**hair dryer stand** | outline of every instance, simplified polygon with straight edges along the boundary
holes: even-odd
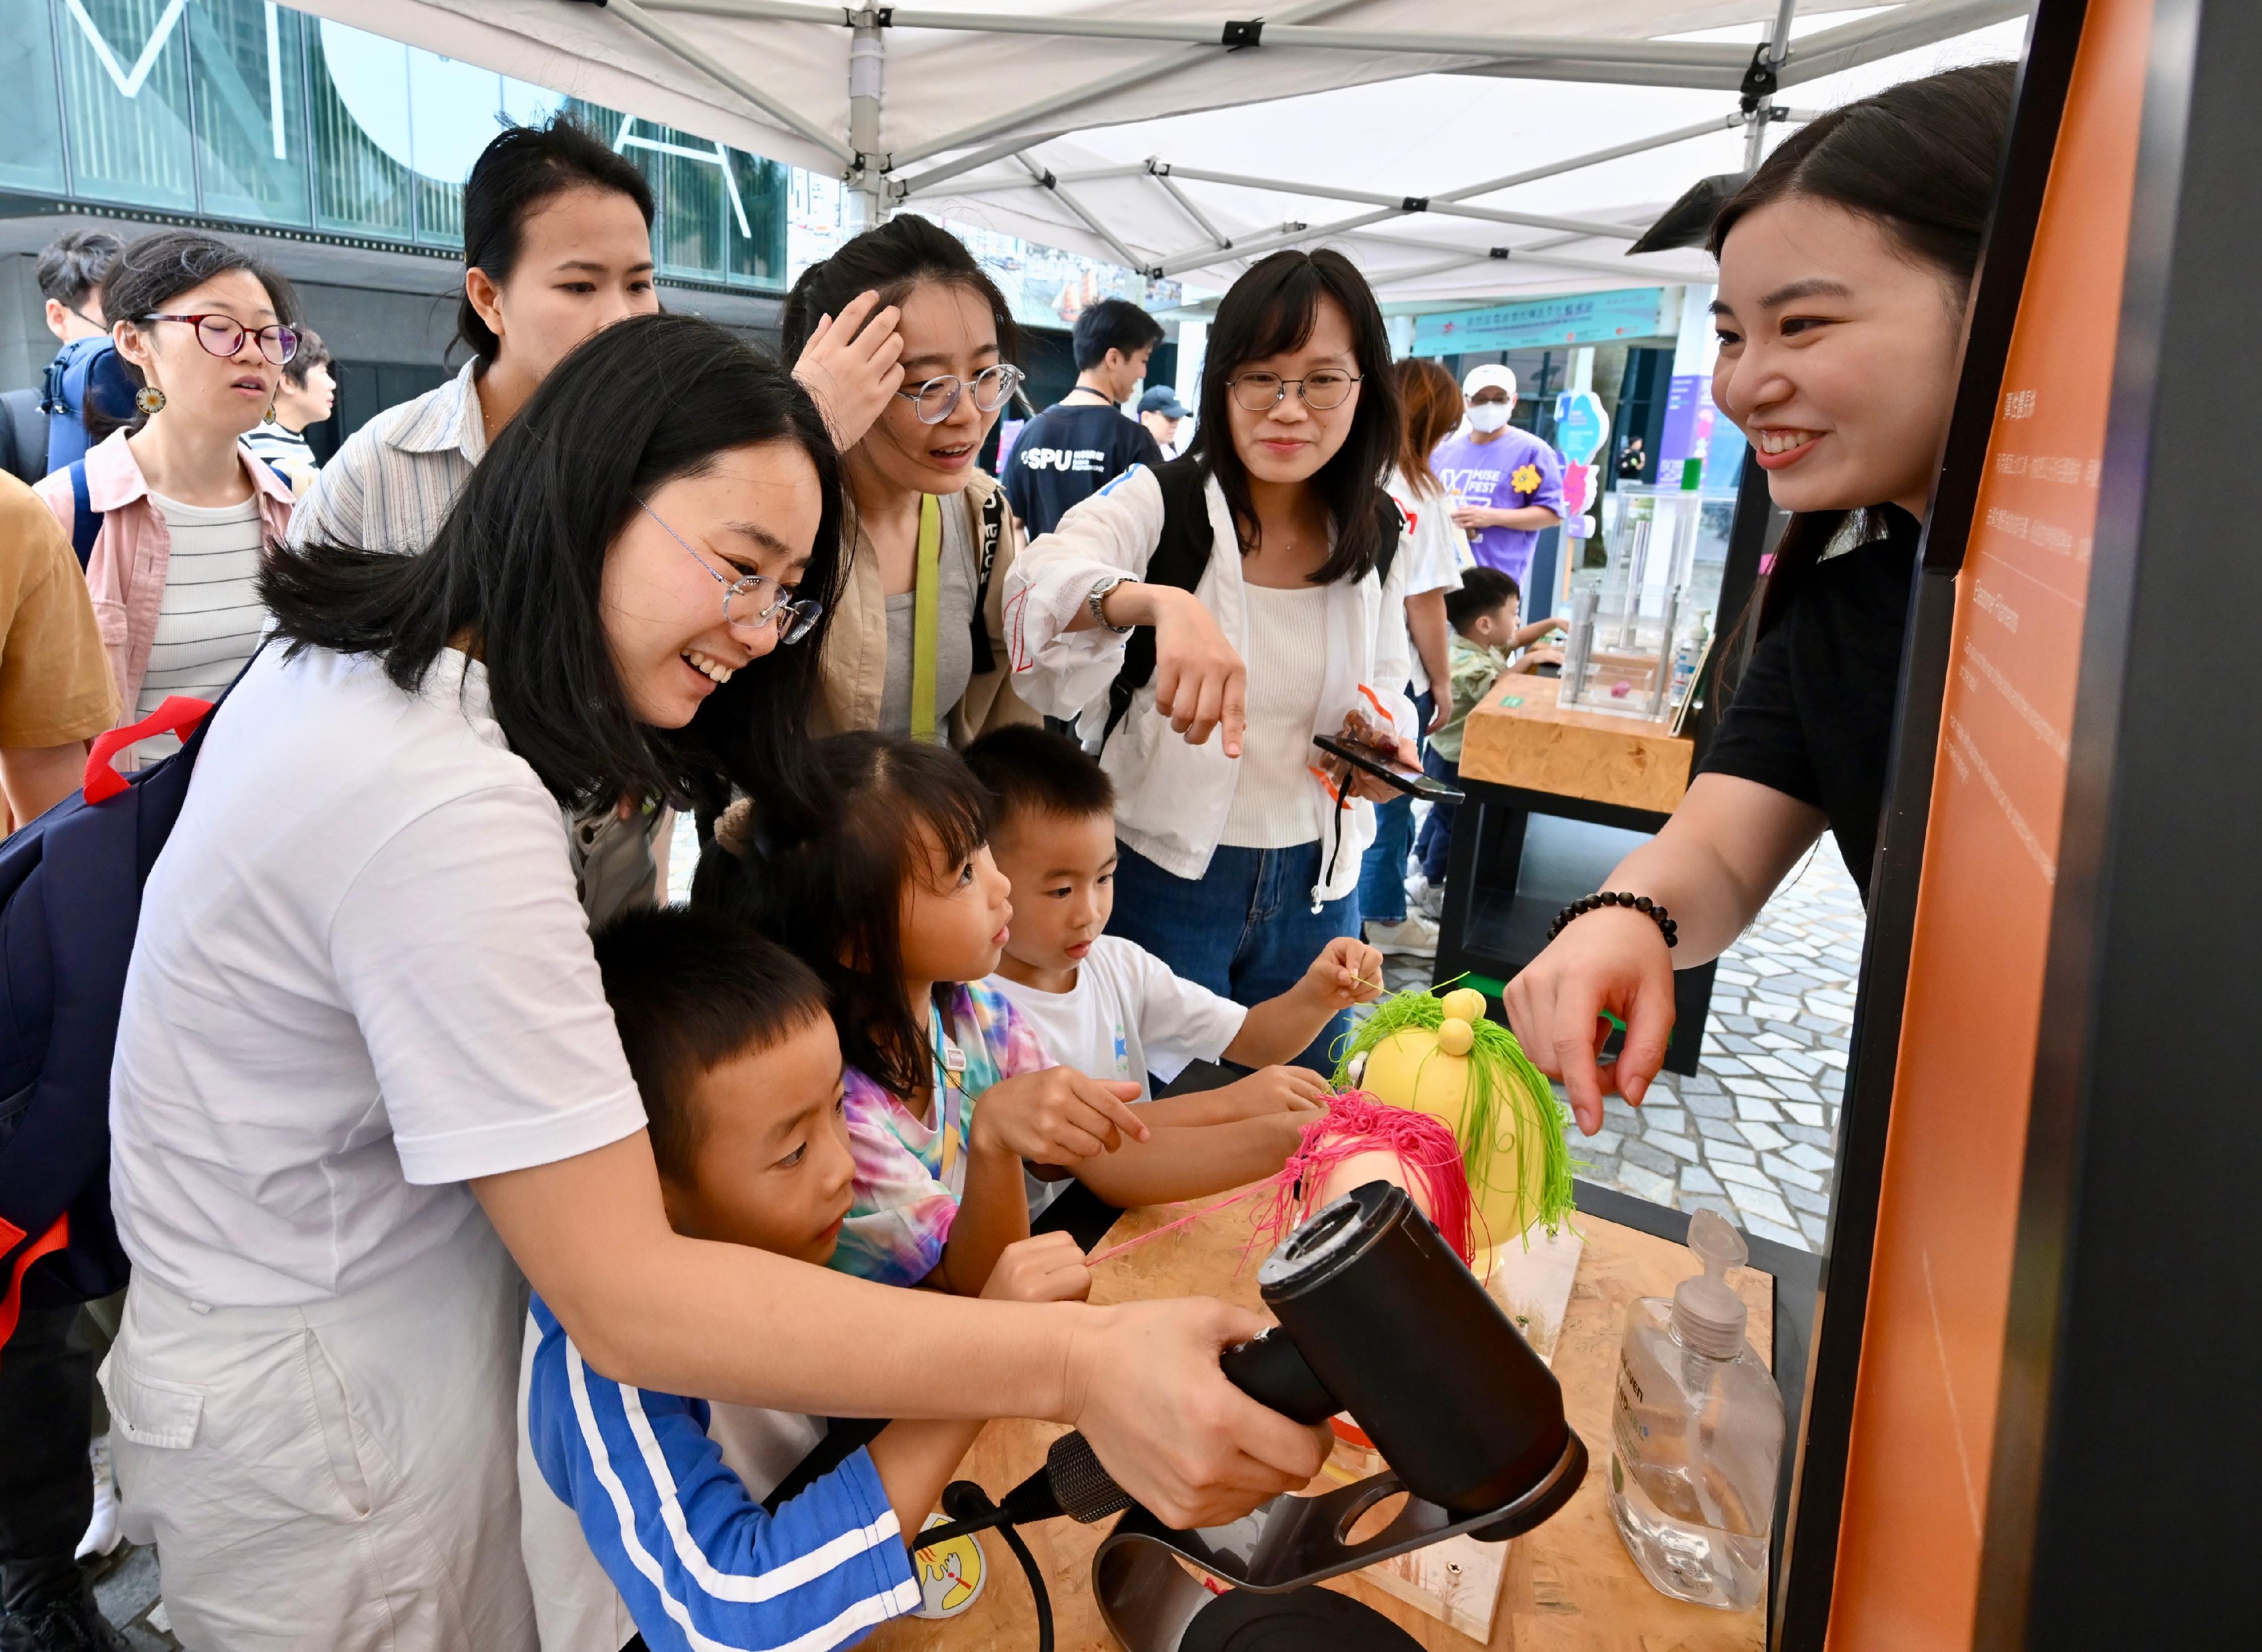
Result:
[[[1187,1532],[1170,1529],[1137,1505],[1126,1512],[1094,1555],[1093,1590],[1107,1628],[1128,1652],[1193,1652],[1199,1646],[1262,1648],[1271,1638],[1245,1633],[1265,1623],[1269,1613],[1243,1595],[1279,1597],[1280,1629],[1307,1652],[1406,1647],[1416,1644],[1386,1619],[1345,1597],[1329,1595],[1355,1612],[1330,1606],[1320,1613],[1294,1601],[1295,1593],[1322,1581],[1463,1533],[1502,1541],[1536,1526],[1566,1505],[1586,1477],[1588,1454],[1576,1432],[1567,1431],[1567,1443],[1552,1470],[1514,1499],[1493,1511],[1461,1519],[1411,1496],[1386,1528],[1356,1543],[1344,1541],[1361,1516],[1404,1486],[1387,1471],[1314,1498],[1284,1494],[1230,1525]],[[1238,1632],[1221,1640],[1189,1631],[1197,1618],[1230,1600]],[[1178,1558],[1235,1587],[1233,1594],[1217,1596],[1178,1564]]]

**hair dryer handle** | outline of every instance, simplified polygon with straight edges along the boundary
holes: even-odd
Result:
[[[1219,1361],[1224,1375],[1241,1390],[1262,1404],[1307,1426],[1324,1421],[1344,1408],[1321,1382],[1286,1333],[1276,1325],[1251,1340],[1224,1349]]]

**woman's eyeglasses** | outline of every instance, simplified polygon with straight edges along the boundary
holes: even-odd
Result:
[[[939,424],[947,420],[969,389],[977,410],[985,414],[998,411],[1027,377],[1019,367],[1002,363],[983,370],[969,381],[952,374],[933,377],[911,389],[900,390],[895,393],[915,403],[918,419],[925,424]]]
[[[1317,411],[1332,410],[1344,404],[1361,377],[1339,370],[1323,370],[1298,379],[1287,379],[1271,372],[1253,372],[1238,375],[1228,383],[1235,403],[1247,412],[1269,412],[1285,399],[1292,385],[1307,406]]]
[[[766,575],[743,575],[735,581],[725,580],[708,562],[640,499],[639,506],[718,584],[724,585],[723,616],[726,625],[741,631],[756,633],[774,621],[780,628],[780,645],[794,644],[807,636],[824,612],[823,603],[814,599],[798,599],[786,587],[775,587],[779,595],[763,607],[754,594],[760,586],[774,584]]]
[[[272,364],[285,365],[295,356],[299,334],[290,327],[275,323],[252,330],[227,316],[214,314],[149,313],[138,318],[139,322],[176,321],[193,325],[199,344],[210,355],[227,360],[239,354],[247,333],[256,339],[261,355]]]

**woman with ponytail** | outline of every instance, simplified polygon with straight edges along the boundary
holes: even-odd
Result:
[[[1637,1103],[1660,1067],[1673,1019],[1672,971],[1711,961],[1752,921],[1777,884],[1827,830],[1866,899],[1878,836],[1918,542],[1955,395],[1965,310],[1989,216],[2016,82],[2013,64],[1963,67],[1894,87],[1830,112],[1783,143],[1718,214],[1710,242],[1720,266],[1713,401],[1752,441],[1776,503],[1793,513],[1755,605],[1756,641],[1705,764],[1665,830],[1624,860],[1604,883],[1670,910],[1677,946],[1649,912],[1619,904],[1581,913],[1507,988],[1512,1025],[1542,1069],[1562,1079],[1582,1129],[1599,1129],[1605,1086]],[[1595,1059],[1605,1010],[1626,1022],[1624,1052],[1610,1070]]]

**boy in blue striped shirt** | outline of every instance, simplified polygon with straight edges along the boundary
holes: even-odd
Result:
[[[824,1420],[624,1387],[591,1369],[541,1298],[531,1303],[522,1451],[522,1540],[545,1652],[616,1652],[639,1631],[651,1651],[791,1647],[809,1652],[852,1643],[874,1624],[922,1606],[921,1589],[905,1543],[937,1500],[980,1425],[956,1421],[900,1421],[819,1474],[792,1472],[825,1433]],[[784,951],[713,916],[664,909],[629,914],[597,937],[598,965],[645,1106],[670,1224],[686,1236],[748,1245],[821,1265],[830,1256],[850,1205],[853,1169],[842,1108],[842,1061],[821,985]],[[1035,1302],[1078,1298],[1089,1288],[1081,1253],[1065,1235],[1051,1234],[1008,1247],[982,1294]],[[803,1487],[774,1496],[789,1476]]]

